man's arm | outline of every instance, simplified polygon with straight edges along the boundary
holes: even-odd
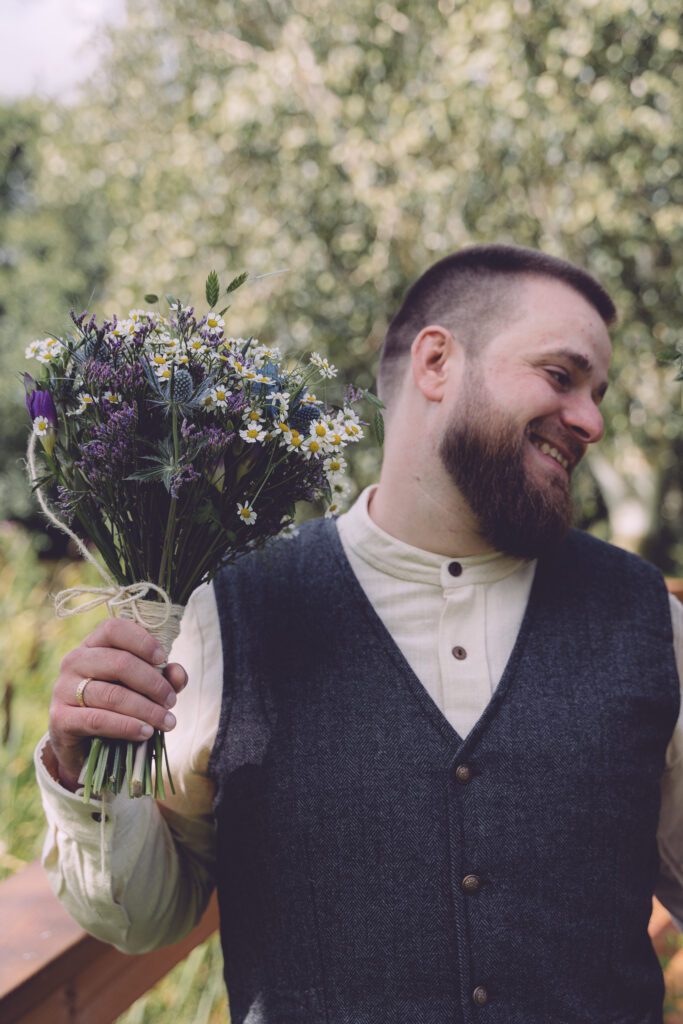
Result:
[[[683,931],[683,694],[681,712],[667,750],[666,766],[661,785],[661,805],[657,838],[660,857],[660,874],[655,892],[656,896],[669,911],[677,927]],[[683,604],[671,596],[671,610],[674,638],[674,648],[679,678],[683,692]]]
[[[85,805],[79,789],[75,794],[58,781],[58,763],[47,736],[36,750],[36,771],[48,825],[42,860],[56,895],[85,930],[129,953],[137,953],[179,940],[198,921],[212,892],[214,859],[213,787],[206,770],[217,728],[222,686],[222,655],[219,625],[212,586],[206,585],[193,592],[168,661],[184,665],[189,681],[174,708],[178,726],[165,736],[176,792],[163,802],[145,798],[131,799],[124,795]]]

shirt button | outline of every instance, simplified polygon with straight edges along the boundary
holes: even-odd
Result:
[[[456,767],[455,776],[457,781],[462,784],[468,783],[472,777],[472,770],[467,764],[460,764]]]
[[[459,645],[452,648],[452,655],[458,660],[463,660],[467,657],[467,653],[465,648]]]
[[[480,985],[475,988],[472,994],[473,1002],[478,1006],[482,1006],[486,1004],[488,1000],[488,993],[486,988]]]
[[[474,874],[468,874],[462,879],[461,886],[464,891],[470,893],[476,892],[480,889],[481,883],[480,878]]]
[[[454,561],[448,564],[448,570],[451,575],[455,577],[459,577],[463,571],[462,566],[458,561]]]
[[[99,824],[102,820],[103,815],[99,812],[95,812],[91,814],[91,819]],[[109,818],[106,814],[104,817],[105,822],[109,822]]]

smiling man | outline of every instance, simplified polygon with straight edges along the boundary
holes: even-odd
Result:
[[[217,885],[232,1024],[662,1024],[663,977],[646,931],[654,891],[678,919],[683,918],[683,729],[679,720],[683,651],[683,614],[653,566],[571,528],[570,474],[604,429],[599,405],[607,387],[613,304],[598,282],[576,267],[535,251],[508,246],[477,246],[445,258],[415,283],[389,327],[378,380],[388,411],[382,475],[338,521],[308,521],[295,537],[250,554],[193,593],[161,687],[151,639],[137,623],[110,619],[64,659],[36,764],[49,822],[43,861],[59,896],[86,929],[132,953],[173,941],[190,929]],[[105,735],[129,737],[143,721],[160,727],[177,691],[182,691],[167,738],[178,794],[162,804],[116,798],[98,826],[74,790],[95,706]],[[90,678],[86,709],[75,697],[83,677]]]

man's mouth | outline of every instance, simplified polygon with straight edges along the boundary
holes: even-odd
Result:
[[[539,435],[533,434],[529,438],[530,442],[543,454],[548,456],[553,459],[568,473],[577,460],[571,458],[566,454],[561,451],[554,445]]]

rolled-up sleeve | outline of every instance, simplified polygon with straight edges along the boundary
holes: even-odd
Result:
[[[206,769],[215,738],[221,701],[223,666],[219,624],[213,587],[207,583],[194,591],[184,612],[179,635],[171,650],[169,661],[179,662],[188,672],[188,682],[174,709],[178,725],[165,737],[176,793],[162,802],[147,798],[131,799],[124,793],[85,805],[81,790],[71,794],[54,777],[53,757],[47,735],[39,742],[35,755],[36,773],[48,825],[41,859],[55,893],[71,915],[86,931],[128,953],[138,953],[177,941],[195,926],[207,904],[214,885],[215,834],[212,810],[213,786]]]

